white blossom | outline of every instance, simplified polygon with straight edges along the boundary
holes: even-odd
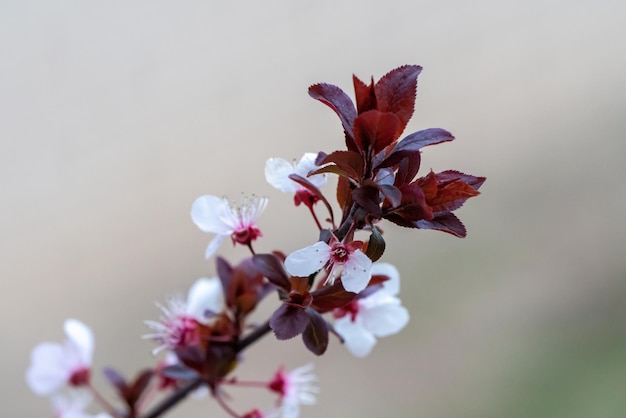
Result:
[[[199,278],[189,290],[186,301],[179,296],[175,296],[169,299],[166,306],[158,305],[163,314],[159,321],[144,321],[155,333],[144,335],[143,338],[152,339],[158,342],[159,346],[153,350],[154,355],[164,349],[172,350],[176,348],[196,344],[198,336],[196,332],[198,324],[209,324],[214,316],[221,313],[225,309],[225,304],[222,286],[219,278]]]
[[[310,363],[295,369],[288,373],[285,372],[283,368],[279,369],[270,385],[270,389],[280,394],[280,407],[279,414],[280,418],[298,418],[300,405],[313,405],[316,401],[316,394],[320,391],[315,383],[317,379],[316,375],[312,373],[314,365]]]
[[[371,275],[384,275],[390,278],[382,283],[382,288],[365,297],[355,299],[345,308],[335,310],[335,315],[341,315],[334,323],[335,330],[343,338],[346,348],[354,355],[358,357],[364,357],[368,355],[376,343],[376,337],[385,337],[397,333],[408,323],[409,317],[408,310],[401,305],[401,300],[395,296],[399,293],[399,272],[393,265],[386,263],[374,263],[371,270]]]
[[[67,319],[64,324],[64,328],[67,338],[63,344],[57,343],[42,343],[35,347],[31,353],[31,363],[26,373],[26,379],[30,388],[38,395],[51,395],[68,386],[79,386],[88,383],[94,348],[94,338],[91,330],[83,323],[74,319]]]
[[[263,234],[256,225],[258,219],[267,206],[268,198],[254,196],[245,198],[237,205],[231,205],[227,199],[209,195],[204,195],[197,198],[192,204],[191,215],[192,221],[204,232],[217,234],[206,248],[205,255],[206,259],[212,256],[226,236],[231,236],[233,243],[248,245]]]
[[[319,188],[327,182],[327,176],[325,173],[308,176],[308,173],[318,168],[315,162],[317,154],[313,153],[305,153],[301,159],[295,164],[281,158],[271,158],[267,160],[265,167],[265,176],[268,183],[280,191],[288,193],[296,193],[301,190],[305,190],[301,185],[289,178],[289,175],[296,174],[306,179],[315,186]]]

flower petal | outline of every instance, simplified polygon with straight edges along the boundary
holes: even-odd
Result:
[[[357,293],[366,288],[371,278],[371,273],[372,261],[360,250],[355,250],[349,257],[344,266],[341,276],[341,281],[343,286],[346,291]]]
[[[361,325],[359,321],[353,322],[348,315],[338,319],[337,319],[334,324],[335,331],[340,334],[344,340],[344,344],[346,347],[354,356],[362,358],[368,355],[376,343],[376,338],[366,329]]]
[[[215,278],[203,278],[199,279],[193,284],[188,293],[187,302],[186,313],[192,316],[202,323],[207,323],[209,319],[210,314],[216,314],[221,313],[225,306],[223,290],[220,280]]]
[[[210,242],[207,247],[205,251],[205,258],[207,259],[211,257],[217,250],[222,243],[225,237],[225,235],[216,235]]]
[[[265,172],[266,181],[275,188],[283,192],[293,193],[297,191],[299,186],[298,184],[289,178],[289,175],[294,173],[294,166],[289,162],[281,158],[271,158],[266,161]]]
[[[80,366],[90,366],[92,362],[94,346],[94,337],[90,328],[80,321],[73,319],[67,319],[64,324],[64,329],[67,336],[72,345],[75,347]]]
[[[53,343],[43,343],[36,346],[31,353],[31,364],[26,373],[26,379],[29,386],[37,395],[50,395],[62,388],[66,384],[69,377],[70,371],[65,365],[65,350],[61,344]]]
[[[327,181],[327,173],[312,175],[314,176],[308,176],[308,173],[318,168],[318,165],[314,164],[318,154],[312,153],[305,153],[297,164],[295,168],[295,173],[307,179],[311,183],[317,187],[324,185]]]
[[[371,270],[371,275],[383,275],[390,278],[382,283],[383,288],[375,293],[378,294],[382,292],[387,295],[394,296],[398,294],[400,289],[400,277],[398,269],[390,263],[382,262],[373,263]]]
[[[231,227],[223,221],[225,215],[229,210],[228,200],[209,195],[204,195],[197,198],[192,204],[191,215],[192,221],[204,232],[208,232],[223,235],[230,235],[233,231]]]
[[[377,337],[385,337],[396,333],[406,326],[409,320],[409,314],[407,309],[400,305],[400,300],[394,297],[388,297],[385,303],[360,311],[360,316],[364,327]]]
[[[288,273],[294,276],[305,277],[321,269],[330,258],[331,247],[323,241],[318,241],[318,242],[308,247],[296,251],[289,254],[285,260],[285,267]]]

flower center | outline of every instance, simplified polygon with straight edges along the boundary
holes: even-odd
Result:
[[[231,236],[233,244],[238,243],[244,245],[248,245],[262,235],[261,231],[255,225],[251,225],[244,228],[236,230]]]
[[[89,368],[85,367],[80,368],[73,371],[69,379],[69,384],[72,386],[79,386],[88,385],[90,378],[90,372]]]
[[[333,245],[331,254],[332,260],[334,263],[338,263],[342,264],[346,262],[349,256],[349,252],[347,248],[342,244],[341,243],[337,243]]]
[[[170,334],[170,340],[167,345],[174,348],[183,347],[187,347],[198,343],[197,329],[198,323],[194,317],[183,316],[176,319],[170,326],[171,327]]]

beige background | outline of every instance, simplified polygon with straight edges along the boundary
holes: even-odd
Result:
[[[432,231],[411,231],[387,226],[388,260],[402,271],[402,298],[412,317],[404,333],[382,340],[366,360],[355,359],[333,340],[327,355],[318,359],[304,351],[299,340],[281,345],[269,337],[250,352],[238,375],[245,378],[268,377],[280,362],[291,368],[314,359],[322,383],[318,407],[304,407],[302,417],[541,417],[558,418],[623,417],[626,413],[625,145],[626,47],[624,43],[625,1],[323,1],[21,1],[1,0],[0,5],[0,310],[2,320],[0,368],[0,417],[50,417],[48,402],[31,394],[23,379],[31,348],[41,341],[61,341],[64,318],[77,317],[92,327],[97,337],[96,365],[116,365],[128,375],[152,363],[151,344],[138,338],[147,330],[141,321],[159,316],[153,302],[187,288],[196,278],[214,274],[213,262],[202,259],[209,236],[198,231],[188,218],[192,200],[203,193],[237,197],[243,192],[267,195],[272,199],[260,224],[266,237],[256,245],[260,251],[296,249],[313,241],[316,232],[305,211],[293,208],[289,197],[271,189],[261,175],[266,157],[299,158],[302,152],[331,151],[343,145],[337,116],[305,94],[309,84],[324,81],[339,85],[352,95],[351,73],[367,79],[406,63],[423,65],[415,115],[408,130],[442,126],[456,134],[457,141],[424,150],[423,170],[452,168],[489,177],[482,194],[458,212],[470,232],[465,241]],[[225,417],[211,400],[190,401],[170,417]],[[264,393],[232,391],[238,411],[252,405],[269,406],[272,399]],[[227,244],[219,252],[235,263],[247,254]]]

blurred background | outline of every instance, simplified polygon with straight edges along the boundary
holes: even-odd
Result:
[[[23,379],[32,347],[43,341],[63,341],[62,321],[71,316],[86,322],[96,333],[95,367],[114,366],[128,376],[154,363],[143,320],[159,317],[155,302],[187,289],[198,277],[215,275],[214,261],[202,257],[210,236],[196,229],[189,217],[191,202],[202,193],[237,198],[244,192],[270,196],[270,202],[260,224],[265,236],[255,249],[293,251],[316,239],[315,227],[305,210],[264,182],[263,169],[267,157],[298,158],[304,153],[343,148],[342,129],[334,112],[307,96],[308,85],[322,81],[339,85],[352,96],[351,75],[376,78],[403,64],[421,64],[416,112],[406,132],[437,126],[451,131],[458,140],[424,149],[421,171],[455,169],[489,178],[478,196],[457,212],[469,230],[463,240],[439,232],[406,230],[386,224],[387,261],[399,266],[402,278],[401,299],[412,315],[404,332],[381,340],[367,359],[355,359],[334,339],[326,355],[318,359],[304,349],[300,339],[279,344],[270,335],[250,352],[236,374],[243,379],[269,378],[280,363],[290,369],[314,360],[322,389],[316,407],[303,407],[301,416],[354,417],[577,418],[626,416],[626,190],[623,183],[626,172],[626,46],[624,39],[625,1],[328,1],[217,2],[213,1],[0,1],[0,287],[1,340],[0,417],[51,417],[49,402],[32,394]],[[168,417],[226,417],[211,399],[189,400]],[[254,405],[268,409],[274,398],[251,390],[232,390],[234,408],[242,412]],[[237,264],[248,252],[225,243],[219,253]],[[268,299],[256,317],[261,322],[276,305]],[[98,370],[95,383],[105,386]],[[323,191],[333,197],[330,183]]]

